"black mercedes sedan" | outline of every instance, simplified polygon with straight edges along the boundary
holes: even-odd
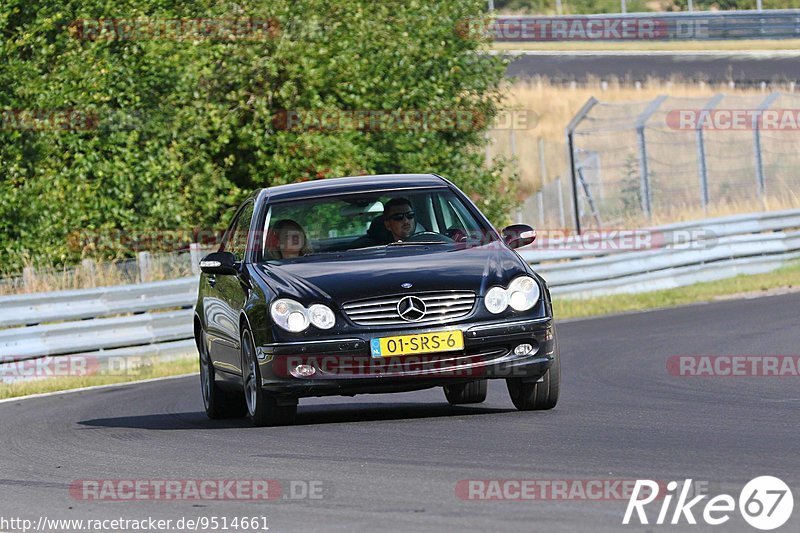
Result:
[[[194,332],[199,354],[204,405],[209,418],[250,417],[257,426],[292,424],[301,397],[411,391],[441,386],[450,404],[480,403],[486,399],[489,379],[505,379],[511,400],[518,410],[543,410],[555,408],[559,394],[560,362],[550,296],[546,283],[513,249],[533,243],[535,231],[527,225],[512,225],[498,233],[470,199],[449,181],[437,175],[387,175],[338,178],[265,188],[254,193],[240,206],[218,249],[201,261],[201,277],[194,319]]]

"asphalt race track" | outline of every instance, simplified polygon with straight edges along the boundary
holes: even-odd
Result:
[[[768,52],[745,54],[735,52],[708,54],[687,52],[679,53],[620,53],[565,52],[539,53],[525,54],[514,58],[507,70],[507,75],[523,79],[537,75],[545,76],[558,82],[583,81],[590,77],[602,79],[618,78],[644,82],[648,77],[660,79],[678,79],[704,81],[714,83],[733,81],[740,84],[752,85],[762,82],[777,82],[796,81],[800,72],[800,53],[772,53]]]
[[[489,399],[481,406],[449,407],[439,389],[415,393],[301,401],[297,426],[255,429],[247,421],[213,422],[205,419],[196,377],[0,404],[0,513],[1,517],[105,518],[264,516],[271,531],[693,531],[753,531],[737,513],[725,526],[670,526],[620,525],[628,501],[465,501],[456,497],[456,482],[471,479],[627,480],[640,478],[707,481],[710,492],[737,495],[747,481],[761,475],[777,475],[795,489],[795,511],[781,531],[800,531],[800,458],[800,390],[797,377],[725,378],[674,377],[667,374],[666,361],[671,355],[712,354],[798,354],[800,293],[766,298],[726,302],[560,324],[564,388],[558,409],[545,413],[515,412],[502,382],[491,382]],[[75,479],[240,479],[317,480],[325,486],[323,499],[292,501],[84,501],[72,498],[67,488]]]

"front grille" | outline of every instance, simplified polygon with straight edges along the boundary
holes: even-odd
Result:
[[[476,298],[473,292],[443,292],[387,296],[352,302],[344,304],[343,308],[348,318],[358,325],[371,326],[381,326],[419,324],[439,323],[466,316],[473,308]],[[397,310],[400,300],[409,296],[418,298],[425,304],[425,314],[421,319],[409,321],[402,318]]]

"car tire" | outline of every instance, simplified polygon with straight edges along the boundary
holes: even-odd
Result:
[[[456,405],[475,404],[484,402],[487,398],[488,386],[488,381],[484,379],[463,383],[448,385],[443,386],[446,399],[452,405]]]
[[[247,411],[254,425],[258,427],[289,425],[294,424],[298,404],[288,405],[280,405],[275,397],[262,389],[260,368],[257,360],[251,332],[245,327],[242,332],[241,343],[242,370],[244,395]]]
[[[216,384],[215,371],[208,352],[204,332],[198,343],[200,374],[200,381],[205,411],[209,419],[218,419],[241,418],[247,414],[247,407],[243,397],[237,393],[223,390]]]
[[[561,372],[560,373],[560,356],[558,348],[556,348],[552,364],[540,382],[525,382],[520,378],[511,378],[506,380],[509,395],[515,407],[520,411],[543,410],[553,409],[558,404]]]

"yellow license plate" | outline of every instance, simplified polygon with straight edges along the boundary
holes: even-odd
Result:
[[[459,330],[427,333],[371,339],[371,357],[390,357],[403,355],[424,354],[464,350],[463,332]]]

